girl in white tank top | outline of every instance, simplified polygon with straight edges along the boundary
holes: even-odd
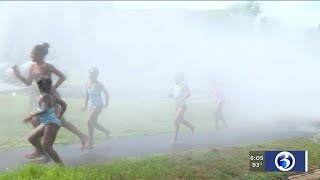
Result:
[[[186,100],[190,95],[190,91],[188,87],[188,86],[183,83],[184,79],[184,74],[182,73],[178,73],[175,78],[175,85],[173,89],[173,92],[168,96],[174,98],[176,102],[176,108],[175,127],[175,132],[173,141],[174,145],[177,141],[178,139],[179,130],[180,128],[180,124],[184,124],[185,126],[189,127],[192,132],[194,132],[194,126],[184,119],[184,115],[187,109]]]

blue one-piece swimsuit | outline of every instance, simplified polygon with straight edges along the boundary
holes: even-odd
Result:
[[[61,122],[60,121],[55,114],[55,108],[53,107],[49,107],[47,111],[40,115],[40,119],[41,123],[43,123],[45,125],[52,123],[57,124],[59,126],[61,126]],[[40,110],[40,108],[37,109]]]
[[[101,92],[100,94],[93,86],[93,88],[89,88],[87,89],[91,104],[92,104],[92,106],[98,107],[103,106],[103,101],[101,96]]]

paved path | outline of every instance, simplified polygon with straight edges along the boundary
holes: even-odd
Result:
[[[320,178],[320,169],[319,169],[315,170],[315,171],[304,174],[301,174],[289,177],[288,179],[291,180],[319,180]]]
[[[96,145],[95,149],[87,153],[84,153],[79,150],[79,144],[63,145],[54,146],[67,166],[72,166],[97,163],[109,161],[117,158],[132,157],[136,157],[155,154],[158,153],[170,153],[183,150],[187,150],[199,148],[208,148],[252,144],[260,143],[272,140],[284,139],[298,137],[308,136],[313,134],[315,132],[292,129],[281,129],[273,127],[263,127],[261,128],[255,128],[239,129],[231,128],[216,132],[204,131],[197,131],[193,134],[187,133],[181,135],[179,143],[175,145],[171,145],[172,134],[158,134],[133,137],[126,139],[111,139],[100,143]],[[31,147],[27,148],[19,148],[0,152],[0,171],[17,168],[31,161],[24,158],[23,155],[31,150]]]

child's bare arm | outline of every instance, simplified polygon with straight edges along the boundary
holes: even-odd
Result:
[[[104,85],[100,83],[101,87],[102,90],[105,96],[105,107],[108,107],[109,103],[109,93],[106,89]]]
[[[183,101],[190,97],[191,96],[190,89],[186,86],[184,86],[185,92],[186,90],[186,95],[182,98],[182,102]]]
[[[32,75],[32,65],[29,71],[28,77],[26,78],[21,75],[19,70],[17,66],[18,65],[14,65],[12,68],[16,77],[27,86],[30,86],[31,85],[33,80]]]
[[[60,119],[62,117],[65,112],[67,108],[67,106],[66,102],[59,98],[57,100],[57,105],[58,103],[61,107],[61,110],[59,115],[58,116]]]
[[[85,109],[87,109],[89,99],[89,95],[87,91],[86,93],[85,104]]]
[[[66,76],[54,66],[50,64],[49,67],[50,72],[51,72],[60,78],[58,80],[52,87],[52,91],[55,92],[58,87],[66,80]]]
[[[86,111],[89,99],[89,96],[87,88],[87,83],[86,86],[86,92],[85,105],[83,109],[81,110]]]
[[[47,95],[46,95],[40,98],[40,109],[37,111],[33,113],[32,113],[24,119],[24,122],[28,122],[29,121],[35,116],[41,115],[41,114],[45,113],[48,109],[48,103],[50,99],[48,98],[51,98]]]

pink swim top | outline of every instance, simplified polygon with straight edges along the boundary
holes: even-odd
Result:
[[[218,103],[224,101],[224,95],[220,86],[218,85],[214,87],[214,95],[213,93],[215,101]]]

